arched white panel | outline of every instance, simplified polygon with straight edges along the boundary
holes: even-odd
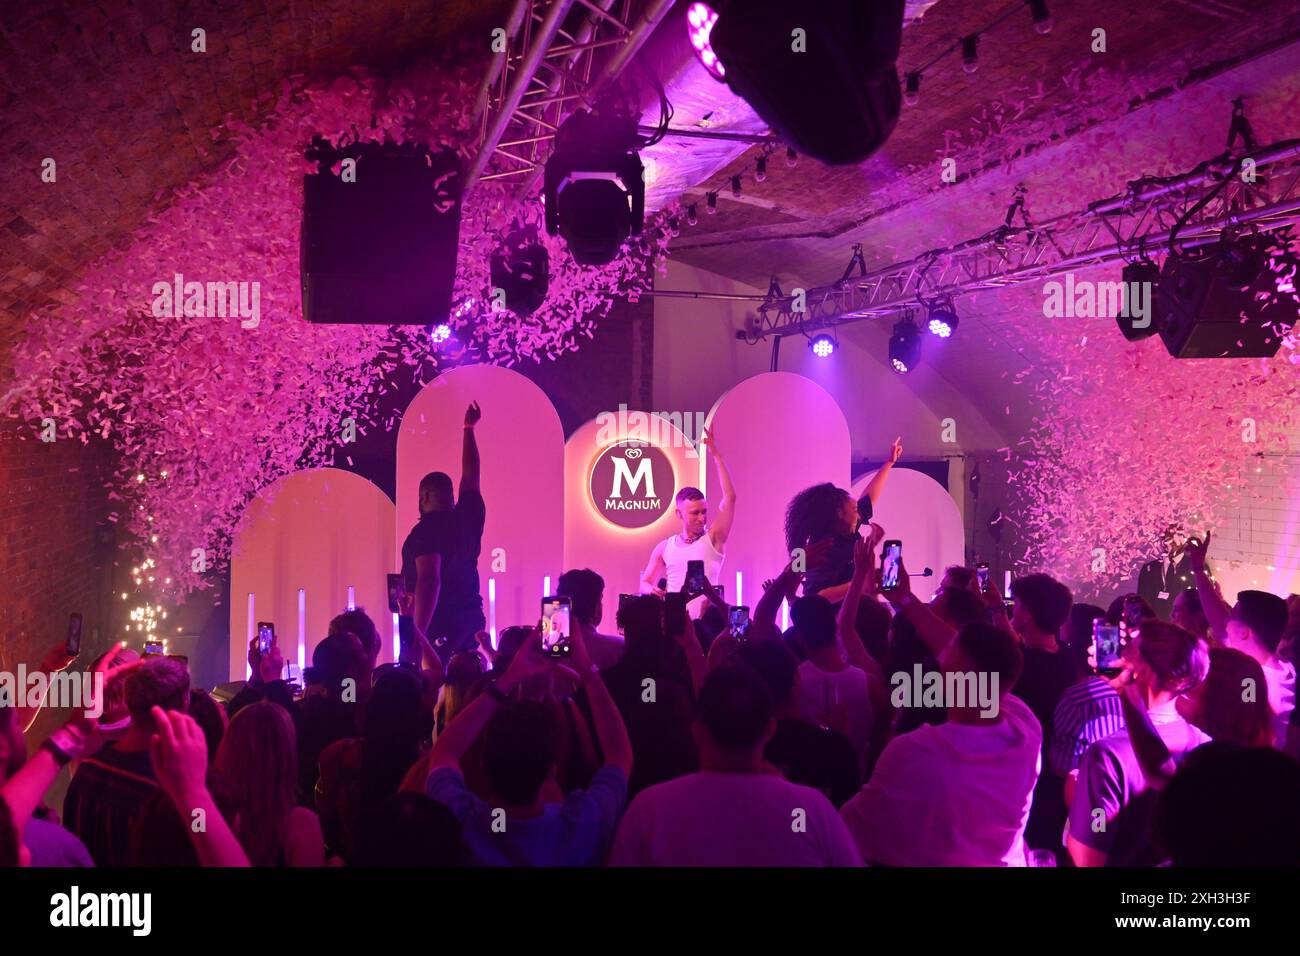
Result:
[[[310,665],[312,650],[327,634],[329,620],[347,607],[349,588],[354,588],[355,604],[366,609],[391,648],[391,616],[388,612],[385,577],[393,554],[394,512],[392,501],[378,487],[356,474],[335,468],[321,468],[286,475],[261,492],[247,508],[235,535],[232,552],[230,676],[234,681],[246,677],[248,644],[258,620],[273,622],[286,663]]]
[[[471,401],[478,401],[483,417],[475,432],[481,460],[481,487],[487,510],[479,565],[480,585],[490,629],[495,605],[496,630],[518,623],[532,623],[538,620],[544,580],[549,575],[552,585],[563,569],[564,437],[559,417],[544,391],[523,375],[501,367],[480,365],[455,368],[441,375],[418,394],[407,409],[398,434],[396,530],[391,551],[392,570],[399,570],[401,545],[419,518],[418,485],[424,475],[433,471],[447,472],[458,486],[461,470],[464,411]]]
[[[943,485],[921,472],[906,468],[893,468],[874,510],[875,520],[885,530],[887,539],[897,539],[903,541],[903,561],[912,579],[912,589],[918,598],[927,601],[933,596],[946,566],[965,562],[965,533],[962,519],[956,503]],[[859,477],[850,490],[855,497],[859,496],[875,473]],[[927,566],[933,569],[934,576],[927,578],[917,577]]]

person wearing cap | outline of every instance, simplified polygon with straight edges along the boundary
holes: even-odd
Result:
[[[1209,532],[1203,542],[1189,541],[1187,550],[1205,617],[1209,622],[1215,639],[1224,646],[1242,651],[1260,663],[1264,671],[1269,702],[1275,714],[1275,746],[1285,746],[1288,723],[1295,705],[1296,670],[1294,664],[1278,655],[1277,650],[1288,621],[1288,608],[1284,599],[1271,593],[1255,590],[1239,591],[1235,605],[1230,607],[1207,572],[1206,561],[1210,540]]]

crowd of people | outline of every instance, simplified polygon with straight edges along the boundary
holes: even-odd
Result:
[[[949,567],[929,603],[917,598],[900,563],[895,587],[884,586],[873,505],[880,481],[858,500],[832,485],[815,485],[792,500],[786,520],[790,562],[775,571],[747,623],[739,624],[708,579],[696,594],[669,565],[674,553],[725,556],[725,534],[710,536],[701,494],[678,494],[681,540],[655,551],[640,594],[623,602],[613,629],[603,619],[605,579],[593,569],[573,568],[557,579],[571,610],[567,654],[544,654],[540,625],[519,624],[490,639],[471,593],[484,517],[470,407],[460,495],[444,475],[424,479],[420,524],[404,546],[403,653],[396,663],[380,664],[381,634],[360,608],[337,616],[315,650],[303,689],[285,681],[279,646],[251,642],[247,686],[224,704],[192,686],[185,661],[115,648],[93,665],[104,677],[100,717],[75,716],[28,756],[29,713],[0,707],[0,864],[62,865],[441,866],[911,866],[1292,865],[1300,863],[1300,719],[1295,708],[1296,659],[1300,654],[1300,598],[1244,590],[1228,603],[1208,568],[1209,535],[1185,548],[1194,585],[1172,597],[1166,621],[1136,594],[1120,596],[1107,608],[1075,603],[1069,587],[1043,572],[1014,579],[1008,600],[970,567]],[[1099,674],[1093,643],[1096,622],[1122,629],[1122,658]],[[57,775],[73,765],[59,815],[42,804]],[[673,595],[691,599],[698,614],[673,614]],[[792,626],[777,625],[786,601]]]

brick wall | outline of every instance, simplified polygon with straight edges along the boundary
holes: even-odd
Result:
[[[23,423],[7,420],[0,422],[0,669],[12,671],[22,662],[34,667],[50,647],[65,638],[69,612],[78,611],[83,614],[83,661],[87,661],[110,641],[112,547],[96,541],[96,526],[109,511],[102,480],[107,461],[105,449],[63,437],[50,444],[39,441]]]
[[[1212,553],[1214,560],[1232,562],[1237,561],[1292,570],[1300,568],[1300,454],[1261,458],[1250,484],[1239,503],[1227,512],[1226,519],[1216,525],[1213,532]]]

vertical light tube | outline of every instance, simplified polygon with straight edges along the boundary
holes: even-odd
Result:
[[[542,596],[544,598],[551,595],[551,579],[549,575],[544,577]]]
[[[489,609],[489,632],[491,644],[494,650],[497,648],[496,600],[496,585],[494,577],[490,577],[488,583]]]
[[[742,572],[737,569],[736,576],[736,593],[734,606],[740,606],[744,604],[743,597],[743,587]]]
[[[250,647],[254,637],[255,619],[255,597],[253,592],[249,592],[247,604],[247,634],[246,647]],[[251,665],[246,663],[246,681],[251,679],[252,674]]]
[[[346,610],[351,611],[355,610],[356,606],[355,599],[355,585],[349,585],[348,588]]]
[[[783,631],[790,629],[790,607],[788,599],[782,601],[782,627]]]
[[[399,614],[395,611],[392,615],[392,619],[393,661],[396,662],[400,657],[400,633]]]
[[[305,589],[299,588],[298,593],[298,633],[297,656],[299,670],[300,674],[304,671],[305,659],[306,623],[306,606]]]

